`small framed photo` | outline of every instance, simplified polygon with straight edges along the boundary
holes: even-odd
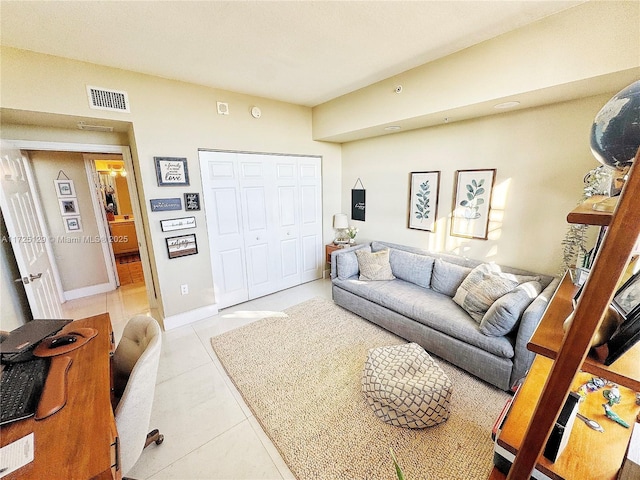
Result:
[[[455,183],[453,207],[450,236],[488,240],[489,216],[492,194],[497,169],[479,169],[477,170],[457,170],[455,176]]]
[[[408,228],[435,232],[435,222],[437,218],[437,212],[439,192],[439,187],[440,171],[431,171],[429,172],[411,172],[410,179],[409,214]]]
[[[612,304],[615,309],[622,315],[625,320],[630,317],[640,313],[640,271],[630,277],[617,291],[613,298]]]
[[[187,160],[186,158],[171,157],[154,157],[158,184],[158,186],[189,186],[189,180]]]
[[[200,204],[200,198],[199,193],[185,193],[184,196],[185,211],[198,211],[201,209]]]
[[[63,180],[54,180],[55,187],[56,189],[56,193],[58,198],[63,198],[76,197],[76,194],[73,181],[68,179]]]
[[[607,343],[607,356],[603,364],[609,366],[640,341],[640,313],[636,310],[633,314],[622,323],[614,333]]]
[[[63,218],[65,228],[65,232],[67,233],[82,232],[82,227],[81,218],[78,216],[69,216]]]
[[[196,238],[196,234],[190,234],[179,236],[166,238],[167,250],[169,259],[179,258],[180,257],[197,254],[198,252]]]
[[[78,203],[76,198],[67,198],[63,199],[59,199],[59,203],[61,215],[66,216],[75,216],[79,215],[79,210]]]

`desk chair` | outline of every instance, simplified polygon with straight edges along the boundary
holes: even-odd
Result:
[[[139,314],[130,319],[126,325],[120,342],[114,354],[114,385],[117,402],[114,413],[120,442],[121,469],[123,476],[133,467],[144,449],[153,442],[160,445],[164,438],[156,429],[148,433],[161,348],[161,333],[159,325],[154,318]]]

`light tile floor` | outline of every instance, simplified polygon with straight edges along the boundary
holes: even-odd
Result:
[[[249,323],[317,296],[331,298],[331,284],[328,278],[308,283],[222,310],[216,316],[179,328],[163,332],[163,344],[150,428],[158,428],[166,438],[160,447],[153,444],[144,451],[134,468],[126,475],[140,480],[151,479],[187,480],[192,479],[244,479],[251,480],[295,478],[242,399],[213,352],[210,342],[211,337]],[[109,311],[115,336],[119,340],[127,320],[136,314],[150,314],[144,284],[134,284],[121,287],[115,291],[67,302],[62,306],[66,316],[74,319]]]

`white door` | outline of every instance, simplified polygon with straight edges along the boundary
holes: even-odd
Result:
[[[0,202],[8,233],[21,277],[18,281],[23,282],[33,318],[62,318],[61,305],[61,291],[55,270],[50,259],[53,258],[50,241],[42,226],[42,217],[39,213],[37,202],[32,193],[32,176],[28,159],[22,152],[3,141],[0,145],[1,164],[0,179],[1,188]]]
[[[299,197],[301,216],[299,223],[300,229],[301,255],[301,282],[306,282],[322,278],[322,269],[324,264],[322,234],[322,192],[321,169],[321,159],[317,157],[301,157],[298,161]]]
[[[323,261],[322,252],[321,197],[320,158],[226,152],[200,152],[200,158],[216,299],[217,305],[221,308],[265,295],[308,281],[321,278]],[[224,218],[229,219],[226,236],[221,229],[219,221]],[[228,262],[233,268],[227,268],[221,258],[225,255],[232,256],[233,260]],[[233,284],[239,288],[234,291],[229,288]],[[227,195],[220,195],[223,189]]]
[[[210,247],[214,281],[214,294],[219,309],[247,301],[249,296],[245,272],[246,268],[241,201],[236,158],[236,154],[224,154],[216,152],[199,152],[203,187],[203,193]]]

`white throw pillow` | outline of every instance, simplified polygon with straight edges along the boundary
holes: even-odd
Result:
[[[533,301],[542,291],[542,286],[537,280],[520,284],[520,285],[494,302],[483,317],[479,326],[479,331],[485,335],[490,336],[503,336],[511,332],[524,312]]]

